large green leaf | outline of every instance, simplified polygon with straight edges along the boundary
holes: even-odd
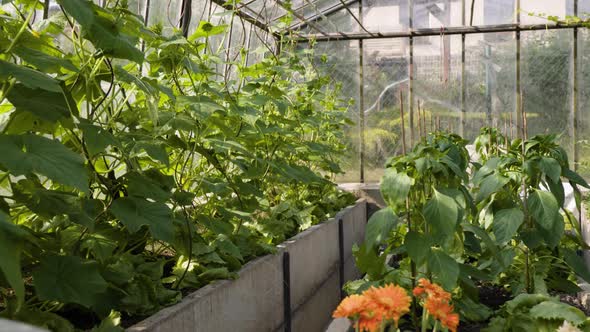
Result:
[[[208,22],[204,21],[200,21],[198,26],[196,30],[189,38],[190,41],[193,41],[199,38],[208,37],[224,33],[227,29],[227,25],[222,25],[216,26]]]
[[[114,201],[109,210],[128,228],[131,233],[135,233],[144,225],[148,226],[154,238],[168,242],[172,242],[174,238],[174,232],[172,211],[166,204],[159,202],[151,202],[144,199],[133,197],[124,197]]]
[[[567,304],[555,301],[545,301],[534,306],[530,311],[531,316],[538,319],[561,320],[565,320],[575,325],[579,325],[583,323],[586,319],[585,314],[580,310]]]
[[[64,68],[74,72],[78,71],[71,61],[67,59],[56,57],[52,55],[30,48],[22,46],[19,46],[14,49],[14,51],[17,55],[26,62],[34,66],[40,70],[44,72],[61,72],[61,69]]]
[[[412,184],[413,184],[414,180],[405,173],[399,173],[392,169],[388,169],[385,173],[381,180],[381,184],[380,189],[383,197],[387,204],[393,207],[404,203],[407,197]]]
[[[31,89],[40,89],[61,94],[62,90],[58,81],[51,77],[43,73],[21,65],[21,66],[4,61],[0,59],[0,81],[7,80],[13,76],[16,80],[16,81]]]
[[[509,209],[505,209],[495,212],[492,227],[495,238],[497,244],[502,245],[507,243],[514,237],[524,220],[524,213],[520,209],[516,208]]]
[[[365,243],[368,248],[372,248],[381,244],[385,242],[389,234],[399,222],[399,218],[397,216],[390,207],[386,207],[374,213],[369,220],[366,227],[365,236]]]
[[[560,181],[561,171],[561,166],[560,166],[558,161],[552,158],[546,157],[542,157],[539,161],[539,166],[542,172],[546,174],[546,176],[556,183]]]
[[[438,239],[438,237],[445,238],[451,236],[455,231],[459,215],[458,207],[456,202],[453,198],[434,189],[433,194],[424,207],[423,214],[426,221],[432,228],[433,232]]]
[[[44,120],[55,122],[65,119],[71,118],[70,108],[68,107],[68,102],[63,92],[55,92],[38,89],[33,89],[20,84],[15,84],[6,98],[13,104],[17,111],[22,112],[29,112]],[[69,105],[76,107],[71,102]],[[72,110],[76,112],[78,110]]]
[[[479,185],[479,189],[476,195],[476,204],[488,198],[492,194],[496,192],[509,182],[509,179],[501,175],[496,172],[484,178]]]
[[[378,280],[382,278],[385,271],[385,262],[386,256],[377,254],[376,250],[370,248],[363,244],[359,247],[355,244],[352,249],[355,259],[356,265],[361,272],[366,273],[371,280]]]
[[[66,303],[75,303],[90,307],[95,303],[101,293],[105,292],[108,284],[103,278],[100,273],[99,265],[93,261],[85,261],[78,257],[74,256],[49,256],[41,258],[41,265],[33,272],[33,276],[36,292],[40,299],[45,300],[55,300]]]
[[[548,244],[553,248],[561,238],[563,231],[563,218],[559,212],[559,205],[552,193],[540,190],[535,190],[530,195],[527,201],[529,212],[538,226],[540,231]]]
[[[20,258],[25,238],[27,234],[26,232],[10,222],[9,218],[4,212],[0,211],[0,269],[5,278],[13,289],[18,299],[18,306],[23,303],[25,296],[25,290],[21,272],[21,263]]]
[[[13,192],[13,196],[17,202],[22,203],[33,212],[42,217],[49,219],[59,215],[67,215],[71,221],[82,225],[92,230],[94,226],[95,218],[102,212],[104,208],[99,200],[78,197],[78,195],[72,193],[54,190],[47,190],[41,185],[28,180],[21,180],[12,186]]]
[[[71,186],[85,192],[88,191],[88,175],[85,167],[83,158],[67,148],[59,142],[43,137],[31,134],[23,135],[0,135],[0,164],[5,167],[14,175],[25,175],[31,173],[37,173],[45,176],[58,183]]]
[[[417,266],[421,266],[426,260],[429,255],[431,249],[430,240],[420,233],[415,231],[411,231],[406,234],[404,245],[410,258],[415,262]]]
[[[171,191],[174,187],[174,179],[170,176],[166,176],[154,169],[149,169],[142,173],[136,172],[126,173],[125,178],[127,181],[129,195],[139,197],[150,198],[157,201],[165,201],[172,196]]]
[[[577,255],[573,250],[563,248],[559,250],[561,250],[565,261],[571,267],[575,273],[587,282],[590,282],[590,270],[586,264],[583,258]]]
[[[83,27],[83,37],[91,41],[97,49],[101,50],[106,54],[114,56],[112,57],[127,59],[139,63],[143,62],[144,57],[142,52],[134,46],[138,43],[137,38],[123,33],[122,31],[124,19],[118,19],[115,21],[106,15],[102,15],[103,9],[89,1],[83,0],[58,0],[58,2],[64,9],[69,14]]]
[[[589,186],[585,179],[575,172],[569,169],[564,169],[563,172],[563,176],[567,178],[573,183],[589,189],[590,189],[590,184]]]
[[[430,254],[428,257],[428,267],[434,278],[434,280],[447,290],[450,291],[456,287],[457,282],[460,270],[458,263],[455,260],[440,249],[436,248],[437,249],[432,249]]]
[[[79,126],[83,133],[88,152],[92,156],[104,151],[108,146],[116,146],[117,142],[113,135],[106,129],[92,124],[87,122],[82,122]]]

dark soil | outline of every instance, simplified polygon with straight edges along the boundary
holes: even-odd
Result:
[[[499,309],[504,303],[508,301],[512,298],[512,294],[505,289],[494,285],[483,284],[478,287],[479,291],[479,302],[489,307],[493,310]]]

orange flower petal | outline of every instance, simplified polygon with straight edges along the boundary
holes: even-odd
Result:
[[[358,315],[366,308],[368,304],[368,300],[365,296],[353,294],[343,299],[342,301],[333,313],[333,318],[353,318],[354,316]]]

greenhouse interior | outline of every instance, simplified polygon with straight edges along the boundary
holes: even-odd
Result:
[[[174,331],[392,332],[397,331],[590,331],[590,43],[590,0],[0,0],[0,332],[39,331]]]

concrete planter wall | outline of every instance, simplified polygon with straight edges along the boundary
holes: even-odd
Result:
[[[362,242],[367,218],[367,205],[365,199],[360,199],[352,206],[345,208],[332,219],[308,229],[280,245],[276,254],[261,257],[248,263],[240,270],[238,279],[217,281],[185,297],[180,303],[162,310],[128,329],[131,332],[147,331],[151,332],[218,331],[262,332],[289,331],[322,331],[331,322],[331,314],[341,299],[341,285],[346,281],[359,278],[360,274],[356,269],[352,255],[353,244]]]

